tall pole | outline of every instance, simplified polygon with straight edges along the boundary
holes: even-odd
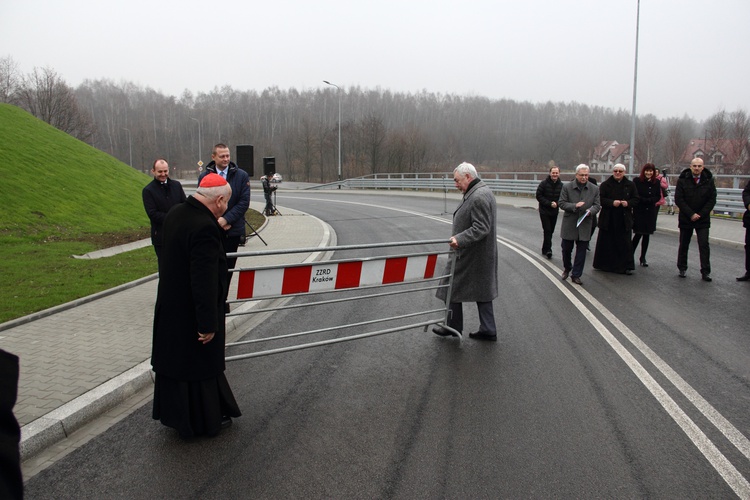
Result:
[[[637,0],[636,34],[634,74],[633,93],[633,98],[631,118],[630,156],[628,172],[631,177],[633,174],[635,147],[636,112],[637,79],[638,61],[639,23],[640,0]]]
[[[334,86],[337,90],[338,100],[338,180],[339,184],[338,188],[341,189],[342,171],[342,166],[341,159],[342,161],[341,138],[341,90],[339,86],[328,81],[323,81],[328,85]]]
[[[131,131],[126,128],[122,128],[128,133],[129,143],[129,164],[132,168],[132,140]]]
[[[198,119],[191,117],[191,120],[193,120],[197,122],[199,127],[198,134],[198,144],[199,158],[199,162],[203,161],[202,160],[201,141],[201,123]]]

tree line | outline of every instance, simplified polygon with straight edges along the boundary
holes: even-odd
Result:
[[[261,90],[237,90],[228,85],[197,93],[185,90],[178,98],[124,81],[87,80],[74,89],[52,68],[36,68],[29,74],[21,75],[13,58],[0,59],[0,101],[20,106],[41,119],[146,173],[156,157],[165,157],[182,177],[197,171],[197,161],[209,162],[212,145],[222,142],[231,146],[251,144],[255,152],[255,177],[262,175],[262,157],[276,157],[276,168],[288,181],[329,182],[337,179],[339,119],[339,102],[341,107],[341,155],[343,178],[379,173],[446,172],[462,161],[469,161],[485,171],[544,171],[552,159],[565,170],[590,161],[593,149],[604,139],[630,143],[631,112],[573,102],[551,102],[541,103],[427,92],[397,93],[381,89],[323,87],[304,91],[274,87]],[[678,165],[690,138],[706,138],[708,142],[728,139],[743,152],[736,173],[748,173],[747,155],[750,138],[750,120],[743,109],[732,112],[720,111],[702,123],[687,116],[660,119],[651,114],[637,117],[635,153],[636,164]]]

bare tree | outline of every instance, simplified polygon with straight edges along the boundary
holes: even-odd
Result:
[[[678,168],[681,162],[690,137],[690,128],[686,118],[681,119],[674,119],[667,125],[666,146],[667,160],[673,168]]]
[[[640,125],[638,128],[638,135],[636,139],[636,144],[634,150],[635,157],[639,164],[648,163],[656,163],[655,159],[659,150],[659,144],[661,140],[661,132],[659,122],[654,115],[650,114],[640,120]]]
[[[18,68],[18,64],[14,61],[12,57],[8,56],[0,59],[0,102],[14,104],[17,91],[21,81],[21,76]]]
[[[91,135],[91,121],[87,114],[79,109],[77,101],[73,91],[55,71],[48,67],[43,69],[36,68],[24,78],[18,91],[18,101],[21,106],[35,116],[58,129],[82,140],[87,140]]]
[[[739,174],[744,173],[745,168],[750,161],[750,118],[744,110],[737,110],[729,115],[730,129],[729,135],[731,140],[732,151],[734,159],[735,172]]]

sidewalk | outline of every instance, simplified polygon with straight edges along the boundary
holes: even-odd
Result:
[[[156,274],[132,283],[0,325],[0,347],[19,356],[21,365],[18,402],[13,410],[22,427],[21,454],[25,460],[58,442],[94,418],[153,383],[150,362],[153,310],[157,285]],[[326,223],[304,213],[282,207],[283,216],[271,217],[258,233],[268,244],[267,248],[258,237],[251,237],[242,251],[253,251],[292,248],[322,248],[335,243],[335,236]],[[713,218],[710,234],[712,243],[743,248],[745,233],[741,221]],[[240,259],[237,266],[254,266],[286,264],[322,259],[321,253],[302,255],[291,254]],[[449,200],[452,207],[460,198],[460,193],[367,191],[372,194],[430,197]],[[231,316],[227,317],[227,340],[232,341],[244,334],[243,325],[252,320],[252,315]],[[536,210],[538,202],[534,198],[515,196],[497,196],[498,205]],[[658,231],[674,233],[677,247],[678,217],[661,213],[657,221]],[[251,302],[232,307],[243,311],[255,306]],[[236,277],[230,289],[230,298],[236,296]],[[355,191],[329,191],[329,195],[350,194]],[[262,211],[263,203],[250,203],[253,209]]]
[[[153,382],[150,361],[153,312],[158,280],[155,274],[132,283],[0,325],[0,347],[20,357],[19,398],[13,410],[22,428],[21,447],[23,461],[63,439],[92,419]],[[284,216],[271,217],[258,232],[268,244],[267,248],[258,237],[251,237],[241,251],[255,251],[290,248],[325,248],[335,236],[326,224],[312,216],[284,208]],[[321,253],[267,257],[241,258],[236,265],[243,266],[294,263],[310,259],[320,260]],[[227,340],[231,341],[245,333],[241,326],[252,319],[252,315],[231,316],[227,316]],[[245,303],[233,307],[233,311],[254,308],[256,303]],[[238,278],[233,278],[229,298],[235,297]],[[262,211],[264,204],[250,203],[253,209]]]

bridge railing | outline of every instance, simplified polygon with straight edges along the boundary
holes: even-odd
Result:
[[[417,191],[448,192],[455,190],[452,173],[425,173],[423,174],[375,174],[367,176],[343,180],[339,182],[317,186],[309,189],[336,189],[340,187],[347,189],[410,191]],[[481,173],[482,179],[494,193],[502,195],[534,197],[539,182],[546,178],[546,174],[539,173],[518,172],[514,173]],[[742,200],[742,188],[717,188],[717,202],[713,213],[737,217],[742,215],[745,210]],[[741,181],[748,181],[742,176],[726,176],[716,175],[717,178],[733,178],[733,184],[737,185]],[[609,174],[592,173],[601,178],[607,178]],[[674,185],[671,186],[672,194],[674,194]],[[675,177],[671,175],[670,181]]]

